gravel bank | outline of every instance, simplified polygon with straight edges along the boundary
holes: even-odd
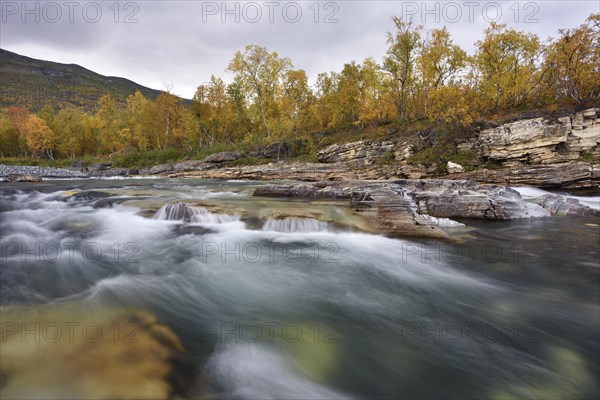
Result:
[[[47,178],[87,178],[88,175],[78,171],[69,169],[45,167],[31,166],[16,166],[0,164],[0,177],[4,178],[8,175],[13,174],[20,174],[44,177]]]

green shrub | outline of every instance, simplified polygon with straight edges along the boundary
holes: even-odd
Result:
[[[395,156],[393,152],[391,151],[385,151],[383,155],[380,160],[380,163],[388,165],[389,164],[393,164],[395,160]]]

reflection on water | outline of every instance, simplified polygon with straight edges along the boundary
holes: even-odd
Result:
[[[287,398],[597,398],[599,388],[600,260],[598,218],[560,218],[502,223],[463,221],[465,227],[452,227],[452,241],[405,240],[360,232],[360,221],[351,221],[351,211],[338,203],[255,198],[249,195],[258,183],[187,180],[91,181],[85,191],[66,191],[69,182],[43,183],[42,193],[12,190],[13,186],[3,186],[1,202],[2,271],[0,279],[3,397],[135,397],[140,386],[138,397]],[[145,350],[123,341],[126,329],[99,348],[82,328],[93,322],[104,328],[103,335],[114,335],[114,321],[132,323],[133,337],[141,339]],[[106,377],[124,370],[141,371],[161,385],[147,387],[136,378],[116,380],[113,393],[94,383],[91,365],[99,365]],[[146,322],[139,314],[157,317],[164,325]],[[63,339],[53,342],[54,332],[62,332]],[[70,328],[78,340],[67,341]],[[156,360],[143,354],[162,354]]]

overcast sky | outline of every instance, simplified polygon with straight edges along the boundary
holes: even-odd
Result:
[[[75,63],[104,75],[121,76],[156,89],[169,89],[181,96],[191,98],[199,84],[208,81],[212,73],[231,81],[225,70],[234,53],[250,43],[261,45],[291,59],[295,67],[306,70],[312,80],[322,71],[340,70],[344,63],[354,60],[361,61],[370,55],[380,62],[386,50],[386,32],[393,29],[391,15],[409,17],[428,28],[447,26],[458,44],[470,51],[490,21],[498,21],[539,35],[542,39],[556,35],[559,28],[579,26],[590,13],[600,13],[600,1],[469,1],[315,1],[180,1],[78,1],[68,0],[46,1],[1,0],[0,47],[26,56],[65,63]]]

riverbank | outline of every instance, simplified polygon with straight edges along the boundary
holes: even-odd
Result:
[[[544,189],[593,194],[600,194],[600,108],[593,108],[566,116],[556,117],[545,116],[492,124],[465,135],[452,143],[445,141],[428,143],[428,139],[406,139],[397,132],[385,139],[357,141],[327,146],[317,152],[314,162],[299,162],[295,159],[277,161],[279,151],[261,152],[222,151],[200,158],[159,164],[148,167],[117,167],[111,162],[86,163],[77,160],[68,168],[55,168],[0,165],[0,178],[15,175],[39,176],[45,178],[71,178],[133,176],[154,176],[172,178],[234,179],[253,180],[278,180],[285,179],[309,182],[324,181],[424,179],[472,180],[481,183],[540,187]]]
[[[481,183],[498,184],[508,186],[531,186],[545,189],[592,195],[600,194],[600,163],[586,162],[576,162],[560,164],[519,167],[500,169],[484,169],[448,174],[442,174],[422,172],[406,173],[406,167],[388,165],[358,166],[352,162],[329,163],[288,163],[284,161],[266,164],[243,166],[229,166],[196,160],[158,165],[151,168],[133,169],[113,168],[105,164],[100,168],[93,166],[83,173],[81,168],[55,168],[47,167],[0,165],[0,180],[9,180],[10,175],[24,175],[52,179],[77,179],[111,177],[128,177],[145,176],[173,178],[183,178],[255,180],[264,181],[285,179],[309,182],[323,181],[370,180],[419,179],[434,178],[456,180],[471,180]]]

